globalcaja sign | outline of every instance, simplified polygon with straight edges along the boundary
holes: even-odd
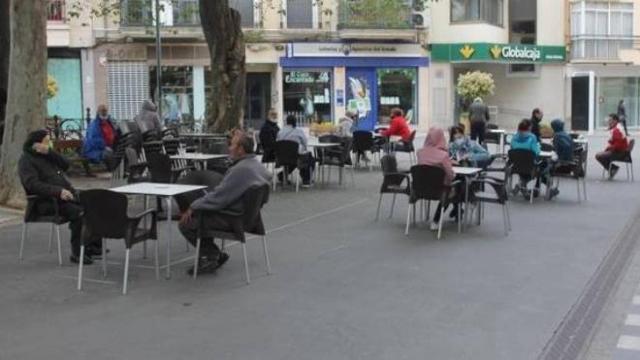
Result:
[[[566,50],[564,46],[545,46],[514,44],[467,43],[459,44],[431,44],[431,57],[434,62],[487,62],[510,63],[545,63],[564,62],[566,59]]]

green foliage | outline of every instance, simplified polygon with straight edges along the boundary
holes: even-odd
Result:
[[[494,95],[495,83],[493,79],[492,74],[479,71],[474,71],[472,72],[468,72],[459,76],[457,84],[457,94],[467,101],[471,101],[478,97],[483,98],[489,95]]]

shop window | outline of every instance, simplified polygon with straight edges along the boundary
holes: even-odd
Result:
[[[624,99],[625,103],[627,124],[628,127],[639,127],[640,105],[640,78],[634,77],[615,77],[607,78],[603,77],[598,79],[597,89],[598,93],[598,108],[596,122],[596,126],[600,128],[606,128],[607,125],[606,120],[608,115],[612,113],[616,113],[619,101]]]
[[[509,64],[507,68],[507,77],[539,77],[540,68],[537,64]]]
[[[162,113],[161,117],[165,124],[176,124],[174,123],[186,124],[193,123],[194,118],[193,105],[193,68],[189,66],[162,66]],[[157,104],[156,67],[151,67],[150,70],[151,96]]]
[[[378,123],[388,123],[390,120],[390,112],[392,108],[399,107],[405,112],[407,118],[412,124],[417,124],[417,69],[413,68],[387,68],[387,69],[377,69],[378,87]]]
[[[503,26],[503,0],[451,0],[451,23],[462,22],[484,22],[498,26]]]
[[[616,59],[620,49],[627,49],[633,47],[633,18],[634,14],[633,3],[624,3],[594,2],[580,1],[571,3],[571,20],[572,58],[577,59]]]
[[[291,70],[283,72],[283,87],[284,105],[283,118],[289,115],[293,115],[298,119],[298,123],[302,126],[308,126],[310,122],[317,121],[332,121],[332,101],[331,97],[332,89],[332,70]]]

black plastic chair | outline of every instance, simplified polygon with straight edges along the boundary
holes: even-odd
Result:
[[[577,147],[573,153],[573,159],[570,161],[558,161],[553,164],[550,172],[552,183],[557,188],[562,178],[576,180],[577,188],[577,194],[578,202],[581,202],[583,196],[585,201],[587,200],[586,169],[586,160],[588,155],[588,151],[586,147]]]
[[[509,189],[513,189],[512,184],[512,179],[513,175],[518,175],[526,179],[535,180],[538,175],[538,170],[535,155],[532,151],[524,149],[511,149],[508,153],[507,178],[508,179]],[[533,203],[535,189],[539,191],[539,188],[535,188],[535,184],[530,194],[530,203]]]
[[[127,212],[128,202],[126,195],[108,190],[100,189],[83,191],[80,195],[80,201],[84,209],[83,222],[83,233],[95,237],[102,237],[103,241],[102,247],[103,251],[102,256],[103,277],[107,276],[107,257],[105,240],[110,239],[124,239],[126,250],[122,293],[127,293],[130,250],[133,245],[143,243],[147,240],[157,240],[157,221],[155,209],[149,209],[134,216],[128,216]],[[159,279],[159,257],[158,241],[155,241],[155,269],[156,279]],[[79,261],[77,290],[82,290],[83,262]],[[80,259],[84,257],[84,243],[81,244]],[[147,229],[147,221],[142,221],[150,217],[151,223]]]
[[[380,158],[380,148],[375,145],[372,132],[367,131],[363,131],[359,130],[353,132],[352,149],[352,153],[360,153],[364,154],[369,151],[372,155],[377,154]],[[360,157],[356,157],[356,166],[359,166]],[[371,162],[370,164],[370,171],[371,169]]]
[[[68,223],[68,220],[62,217],[59,213],[59,206],[58,199],[54,197],[45,197],[34,195],[27,195],[27,206],[25,212],[19,251],[19,260],[23,260],[24,250],[24,245],[27,237],[28,225],[30,223],[50,223],[51,225],[49,240],[49,252],[51,252],[53,236],[55,231],[57,238],[57,246],[58,264],[62,267],[61,243],[60,226]],[[54,213],[38,213],[38,205],[44,202],[49,202]]]
[[[481,178],[471,180],[470,185],[471,197],[476,205],[478,224],[480,221],[482,210],[485,203],[502,205],[504,229],[505,235],[506,237],[511,229],[510,217],[508,203],[508,193],[505,181],[501,181],[497,179],[485,176],[479,177]],[[487,191],[487,187],[493,190],[492,192]]]
[[[142,145],[141,157],[143,161],[148,161],[148,158],[151,154],[164,153],[163,141],[147,141],[149,142],[144,142]]]
[[[334,135],[324,135],[318,138],[320,143],[339,143],[340,146],[330,148],[319,151],[316,155],[319,166],[329,166],[329,171],[328,178],[331,179],[331,167],[339,167],[339,183],[342,184],[343,180],[343,175],[345,166],[351,166],[351,176],[352,182],[355,186],[354,169],[352,165],[350,154],[352,146],[352,138],[345,138]]]
[[[144,176],[147,168],[147,163],[139,160],[138,154],[135,149],[131,147],[127,147],[125,150],[126,165],[125,168],[125,175],[129,184],[133,183],[150,181],[148,177]]]
[[[299,192],[300,174],[298,166],[299,164],[299,157],[298,153],[299,145],[296,141],[282,140],[276,142],[276,147],[275,151],[276,159],[275,168],[273,172],[273,190],[276,191],[278,168],[283,168],[283,181],[284,183],[288,173],[290,172],[294,173],[295,179],[296,192]]]
[[[628,145],[628,150],[619,158],[610,162],[609,169],[608,169],[610,174],[612,167],[615,163],[621,163],[625,165],[626,169],[627,181],[631,178],[631,181],[635,181],[634,176],[633,162],[631,154],[634,148],[635,144],[635,139],[630,139]],[[604,177],[604,171],[603,174]]]
[[[187,168],[173,168],[170,156],[162,153],[151,153],[147,159],[147,164],[151,177],[151,182],[160,183],[175,183],[182,173],[188,170]]]
[[[427,201],[429,205],[431,201],[441,201],[439,228],[437,238],[440,239],[442,230],[442,222],[444,218],[444,210],[449,201],[449,196],[451,187],[457,184],[457,181],[448,186],[444,185],[445,175],[444,169],[435,166],[423,165],[416,165],[411,167],[411,192],[410,192],[405,235],[408,235],[411,221],[412,209],[413,211],[413,219],[414,225],[416,220],[416,203],[419,201]],[[462,220],[459,213],[458,220],[460,226]],[[427,219],[429,214],[429,210],[427,210]]]
[[[236,241],[242,243],[246,281],[248,285],[250,282],[250,275],[247,254],[245,233],[257,235],[262,237],[264,256],[268,274],[271,274],[271,269],[267,246],[266,232],[261,213],[262,207],[268,202],[269,194],[269,186],[265,184],[261,186],[252,187],[245,192],[242,197],[243,212],[236,212],[227,210],[215,211],[196,211],[195,215],[199,224],[193,276],[195,280],[197,276],[198,263],[200,254],[201,237],[216,238],[222,239],[221,251],[224,252],[225,240]],[[204,227],[204,219],[211,216],[221,217],[230,227],[222,229]]]
[[[406,141],[402,141],[392,144],[392,151],[397,152],[408,153],[410,157],[410,164],[412,165],[417,163],[417,159],[414,144],[416,133],[414,129],[410,135],[409,139]]]
[[[376,221],[378,221],[382,202],[383,194],[393,194],[392,204],[390,211],[389,218],[392,218],[395,205],[396,197],[399,194],[410,196],[411,192],[411,179],[408,173],[398,172],[397,161],[394,155],[384,155],[381,160],[381,164],[383,175],[383,181],[380,189],[380,193],[376,215]]]

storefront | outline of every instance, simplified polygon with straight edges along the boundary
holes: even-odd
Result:
[[[564,46],[546,46],[511,44],[473,43],[459,44],[431,44],[432,69],[431,90],[432,118],[439,126],[448,127],[460,121],[464,103],[457,95],[456,88],[459,75],[472,71],[480,71],[492,74],[495,84],[495,93],[484,100],[489,106],[493,122],[504,128],[514,129],[521,118],[529,118],[533,108],[541,108],[545,114],[545,119],[564,118],[565,112],[564,98],[568,91],[564,88],[564,81],[566,50]]]
[[[422,112],[427,113],[426,103],[419,101],[420,96],[426,96],[428,87],[428,70],[429,61],[423,48],[417,44],[315,43],[294,43],[288,45],[286,55],[279,60],[283,73],[283,114],[296,116],[303,125],[313,121],[323,121],[336,122],[347,111],[357,113],[360,119],[358,123],[360,128],[369,130],[374,128],[376,124],[388,122],[391,108],[400,107],[405,111],[413,124],[426,126],[426,117],[419,117]]]
[[[567,68],[567,81],[571,91],[567,106],[571,108],[571,116],[573,120],[573,128],[577,130],[592,131],[606,129],[606,120],[608,115],[617,112],[619,102],[623,100],[625,104],[627,127],[637,129],[640,125],[640,75],[632,76],[632,74],[640,74],[640,65],[613,64],[570,64]]]

